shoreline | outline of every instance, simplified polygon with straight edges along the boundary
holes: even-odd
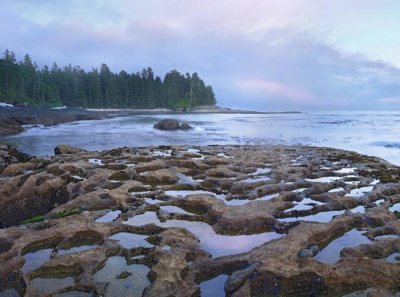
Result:
[[[396,255],[400,231],[396,210],[400,204],[398,190],[400,168],[380,159],[340,149],[302,146],[279,146],[269,147],[248,145],[124,147],[98,152],[60,145],[52,157],[27,157],[4,145],[0,145],[0,209],[0,259],[4,264],[0,269],[0,291],[15,290],[22,296],[49,289],[44,282],[38,288],[34,281],[44,276],[55,283],[62,272],[76,281],[50,292],[59,293],[62,289],[77,290],[83,286],[96,295],[113,295],[112,285],[132,283],[133,278],[119,278],[124,263],[143,265],[153,278],[142,286],[146,296],[158,296],[164,291],[166,296],[193,296],[208,281],[222,275],[227,275],[218,285],[218,292],[243,296],[276,294],[280,296],[342,294],[373,288],[381,292],[398,287],[393,275],[400,273],[400,266],[384,261],[391,255]],[[108,279],[112,286],[105,286],[98,278],[105,264],[117,260],[119,272]],[[330,247],[339,238],[351,238],[340,242],[340,248]],[[178,295],[183,286],[187,295]],[[36,257],[42,260],[31,266]]]
[[[94,109],[72,108],[44,108],[18,107],[0,106],[0,137],[18,134],[25,130],[25,125],[53,125],[78,121],[85,120],[96,120],[113,117],[126,116],[134,114],[192,114],[301,114],[304,112],[294,111],[272,112],[262,112],[252,111],[234,110],[227,108],[218,108],[201,109],[190,111],[175,111],[167,109]]]
[[[82,109],[75,108],[63,109],[39,108],[13,107],[0,107],[0,136],[5,136],[17,134],[25,130],[24,125],[37,125],[41,124],[46,125],[53,125],[84,120],[91,120],[105,118],[109,114],[99,112],[89,111]]]

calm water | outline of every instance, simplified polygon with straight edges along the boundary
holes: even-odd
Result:
[[[124,146],[142,146],[166,144],[186,144],[195,145],[218,144],[302,144],[334,147],[351,150],[383,158],[396,164],[400,164],[400,111],[388,112],[315,112],[307,114],[274,114],[270,115],[262,114],[255,115],[243,114],[133,114],[129,116],[102,120],[86,121],[64,124],[52,127],[33,127],[20,134],[8,137],[4,141],[15,146],[26,153],[39,155],[53,154],[53,149],[56,145],[64,143],[93,150],[101,150]],[[171,118],[190,123],[195,129],[188,131],[160,131],[153,129],[153,125],[159,120],[165,118]]]

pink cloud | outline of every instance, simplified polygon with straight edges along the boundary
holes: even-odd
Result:
[[[259,79],[247,79],[237,81],[237,85],[239,89],[244,91],[259,92],[264,92],[285,98],[294,101],[306,103],[314,103],[316,100],[315,96],[309,92],[305,90],[287,85],[279,82]]]
[[[400,104],[400,97],[387,97],[385,98],[381,98],[377,100],[378,103],[383,104]]]

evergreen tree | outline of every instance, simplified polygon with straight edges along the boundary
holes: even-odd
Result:
[[[60,106],[102,108],[106,107],[113,108],[157,108],[190,109],[199,105],[212,105],[216,102],[214,93],[211,86],[207,86],[197,73],[183,75],[175,69],[165,75],[164,80],[154,74],[153,69],[148,67],[139,72],[129,74],[125,70],[114,74],[106,64],[102,64],[99,71],[96,67],[87,72],[78,66],[67,65],[61,68],[54,62],[51,68],[44,66],[40,70],[29,54],[24,55],[22,61],[17,62],[15,55],[12,51],[6,50],[0,61],[0,100],[9,103],[25,103],[35,106]]]

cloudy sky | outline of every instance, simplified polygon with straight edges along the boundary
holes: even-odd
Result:
[[[213,86],[219,106],[264,110],[400,109],[400,1],[393,0],[189,0],[42,0],[0,0],[0,50],[11,49],[20,57],[29,52],[39,65],[50,64],[55,61],[60,65],[71,63],[89,69],[104,62],[114,71],[124,70],[134,72],[150,65],[159,76],[174,68],[182,72],[197,72],[209,84]]]

